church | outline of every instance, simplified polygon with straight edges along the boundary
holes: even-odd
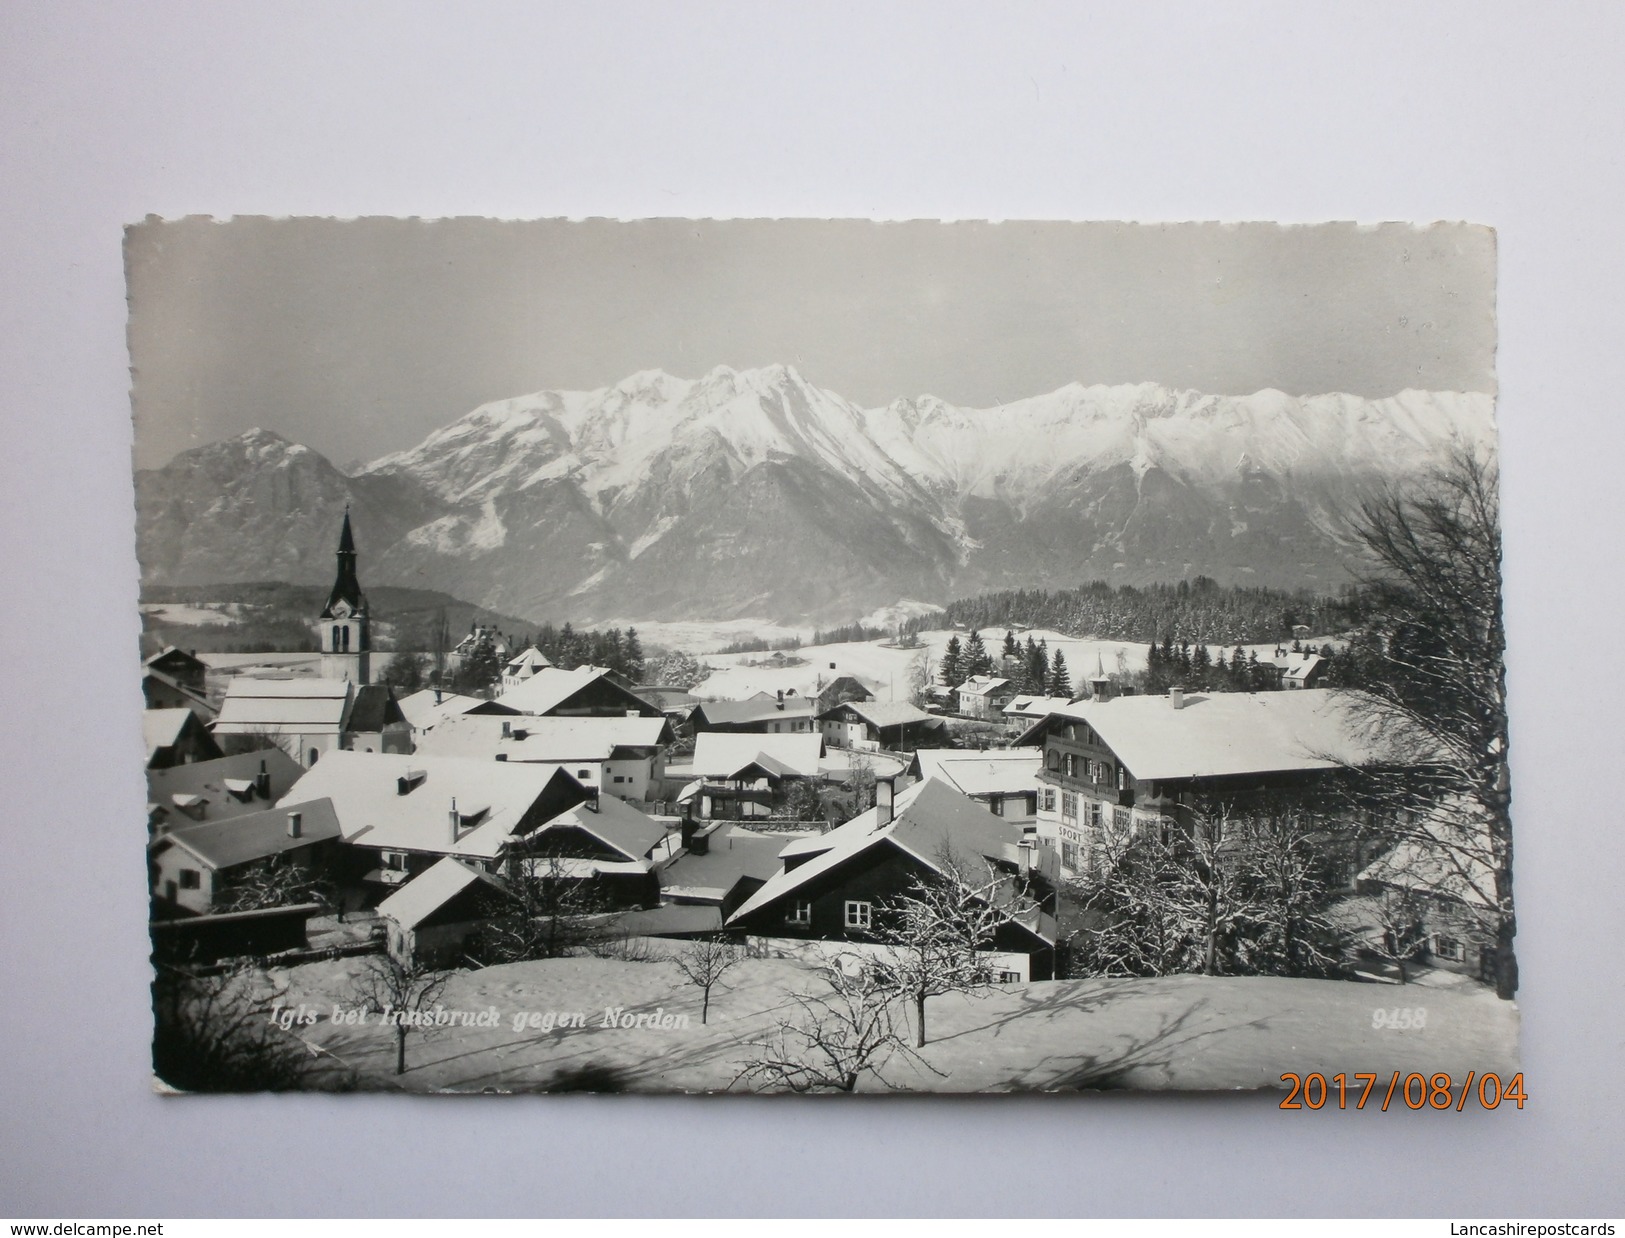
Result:
[[[370,640],[368,606],[359,584],[356,552],[349,511],[346,506],[339,541],[335,582],[316,624],[321,652],[321,677],[363,685],[370,681]]]
[[[240,736],[247,744],[270,738],[307,768],[316,764],[323,753],[336,750],[409,754],[413,749],[412,730],[387,684],[371,684],[371,643],[368,602],[359,584],[355,543],[348,508],[340,531],[335,582],[315,624],[320,648],[320,677],[290,675],[234,678],[228,686],[214,730],[216,737]]]

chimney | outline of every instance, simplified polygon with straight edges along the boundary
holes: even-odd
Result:
[[[501,728],[501,733],[503,738],[510,738],[512,735],[512,725],[510,720],[503,720]]]
[[[259,761],[259,769],[254,781],[254,793],[261,799],[270,800],[270,779],[265,760]]]
[[[895,784],[896,775],[876,777],[875,789],[877,820],[876,829],[889,825],[892,821],[894,814]]]
[[[1169,699],[1172,709],[1179,710],[1184,708],[1184,690],[1180,687],[1171,687],[1169,691]]]
[[[705,829],[701,829],[696,826],[689,835],[684,845],[691,855],[702,856],[708,855],[710,831]]]
[[[590,812],[600,812],[600,788],[596,786],[585,787],[586,796],[585,805]]]
[[[698,823],[693,812],[692,802],[680,821],[680,834],[682,847],[686,850],[690,849],[698,827]]]
[[[837,669],[837,665],[834,661],[829,663],[829,669],[834,672]]]
[[[298,811],[290,811],[287,815],[287,834],[290,839],[298,839],[302,837],[302,813]]]
[[[435,704],[439,705],[443,703],[443,694],[441,688],[436,688],[434,691]]]
[[[453,843],[458,841],[461,823],[455,797],[452,797],[449,814],[450,836]]]
[[[784,691],[780,688],[777,692],[777,709],[781,711],[784,709]]]

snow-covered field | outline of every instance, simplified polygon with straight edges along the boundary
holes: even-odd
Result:
[[[1067,1090],[1083,1087],[1239,1089],[1279,1087],[1282,1072],[1374,1072],[1385,1080],[1394,1072],[1499,1072],[1504,1080],[1517,1071],[1518,1010],[1479,986],[1450,990],[1305,980],[1184,976],[1154,979],[1064,981],[1003,986],[980,996],[954,995],[930,999],[923,1066],[896,1057],[884,1073],[892,1086],[925,1091]],[[307,965],[287,971],[290,1003],[304,1001],[322,1013],[321,1021],[300,1031],[306,1042],[362,1073],[364,1086],[427,1091],[531,1090],[582,1075],[631,1092],[728,1090],[752,1055],[749,1043],[791,1010],[787,994],[818,988],[816,973],[787,958],[747,958],[713,993],[708,1027],[699,1025],[700,991],[680,984],[674,966],[583,957],[512,965],[456,974],[443,993],[446,1010],[498,1011],[497,1027],[411,1034],[406,1075],[395,1077],[393,1033],[382,1026],[336,1026],[328,1017],[334,1004],[348,1006],[349,977],[363,965],[356,959]],[[606,1009],[688,1016],[686,1028],[604,1027]],[[1401,1031],[1372,1027],[1375,1010],[1425,1007],[1425,1027]],[[515,1015],[580,1013],[584,1027],[515,1030]],[[652,941],[658,951],[676,950],[676,943]]]
[[[771,654],[706,654],[701,661],[718,670],[693,690],[701,699],[744,699],[758,693],[793,689],[803,695],[815,690],[820,677],[826,682],[835,675],[853,675],[865,683],[881,701],[907,700],[910,693],[909,666],[923,650],[930,659],[933,676],[949,639],[957,634],[963,645],[968,633],[945,630],[920,632],[921,648],[901,649],[880,641],[808,646],[785,656],[801,658],[807,665],[783,668],[745,665],[770,658]],[[1101,669],[1108,675],[1145,670],[1147,646],[1143,643],[1073,637],[1042,628],[1015,630],[1018,642],[1046,640],[1051,658],[1058,651],[1063,654],[1075,689],[1080,692],[1084,681]],[[1005,629],[988,629],[981,635],[995,657],[1001,649]],[[1265,658],[1274,651],[1274,643],[1243,646]],[[1317,647],[1330,637],[1312,639]]]
[[[237,603],[214,603],[198,605],[190,605],[182,603],[143,603],[140,611],[150,616],[155,623],[180,626],[230,626],[238,623],[243,610],[242,605]]]

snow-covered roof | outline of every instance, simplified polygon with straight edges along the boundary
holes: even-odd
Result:
[[[608,676],[608,671],[601,667],[583,666],[568,670],[549,666],[538,669],[534,675],[495,698],[495,703],[521,714],[546,715],[564,704],[572,697],[595,681]]]
[[[446,692],[437,693],[434,689],[423,689],[398,700],[403,715],[416,732],[426,732],[451,718],[460,716],[472,708],[486,702],[479,698]]]
[[[921,749],[914,754],[921,779],[940,778],[968,796],[1018,793],[1036,790],[1043,761],[1042,749],[1030,747],[980,752],[956,749]]]
[[[1022,828],[1002,820],[940,779],[930,779],[910,787],[895,797],[892,820],[881,826],[877,807],[814,839],[798,840],[780,851],[780,855],[806,855],[816,848],[820,853],[789,870],[782,869],[735,911],[730,924],[781,898],[864,851],[888,841],[928,867],[940,870],[944,854],[949,850],[968,863],[980,857],[1003,858],[1006,846],[1020,842]]]
[[[532,645],[506,663],[505,669],[508,674],[515,675],[525,671],[533,672],[554,665],[536,646]]]
[[[714,829],[708,836],[705,854],[684,851],[658,871],[663,893],[674,896],[720,900],[744,877],[766,882],[779,869],[782,840],[727,826]]]
[[[759,696],[741,701],[715,701],[700,703],[695,712],[702,712],[706,721],[715,725],[743,725],[774,720],[811,717],[815,708],[815,700],[797,695],[787,697],[781,702],[774,696]]]
[[[553,818],[525,837],[533,844],[548,831],[574,827],[590,834],[631,861],[642,862],[667,833],[666,826],[613,796],[603,795],[598,798],[595,807],[583,802]]]
[[[506,888],[493,877],[454,858],[447,856],[407,883],[381,903],[377,909],[378,915],[392,920],[405,929],[415,928],[454,898],[472,886],[484,882],[495,894],[507,894]]]
[[[337,734],[342,732],[351,700],[352,685],[348,681],[314,678],[263,679],[241,676],[230,681],[214,728],[216,734],[262,733]]]
[[[518,764],[436,756],[334,751],[327,753],[299,780],[298,797],[331,799],[347,843],[376,848],[495,858],[561,768],[554,765]],[[454,843],[451,836],[450,815],[454,800],[465,823]],[[399,794],[399,779],[420,772],[423,776],[406,795]],[[480,806],[486,809],[477,820],[467,820]]]
[[[1072,698],[1032,695],[1019,695],[1012,699],[1004,708],[1005,716],[1026,717],[1037,719],[1042,718],[1053,712],[1064,709],[1072,703]]]
[[[142,723],[143,735],[149,761],[161,749],[174,746],[180,739],[182,731],[195,714],[187,707],[144,710]]]
[[[1290,656],[1283,672],[1283,679],[1301,682],[1305,680],[1325,661],[1319,654],[1300,654]],[[1283,665],[1278,661],[1276,665]]]
[[[1133,696],[1076,702],[1038,723],[1021,737],[1020,743],[1038,742],[1047,731],[1075,720],[1090,725],[1137,780],[1168,780],[1325,769],[1399,758],[1393,736],[1361,712],[1356,694],[1327,689],[1307,689],[1288,692],[1232,693],[1185,693],[1181,708],[1175,708],[1171,696]]]
[[[1359,873],[1358,882],[1374,882],[1404,890],[1436,894],[1478,907],[1494,906],[1495,888],[1487,825],[1471,802],[1457,797],[1437,806],[1405,838]]]
[[[983,696],[1010,686],[1010,680],[1003,678],[984,676],[977,676],[966,680],[961,684],[958,691],[963,694]]]
[[[696,737],[692,769],[698,778],[728,778],[754,761],[790,774],[810,777],[817,776],[824,748],[822,736],[816,732],[771,734],[704,732]]]
[[[875,728],[884,728],[926,722],[935,722],[939,719],[907,702],[847,701],[831,707],[819,715],[820,719],[829,717],[841,709],[850,709]]]
[[[261,810],[285,795],[305,772],[282,748],[273,748],[147,771],[148,802],[166,810],[185,802],[194,809],[200,800],[204,802],[204,819],[211,820],[239,816]],[[232,789],[256,778],[263,764],[270,787],[268,800],[246,797]]]
[[[495,759],[500,753],[507,761],[565,763],[576,761],[600,762],[608,759],[618,747],[656,747],[670,738],[670,723],[664,715],[649,717],[551,717],[468,715],[446,721],[421,738],[416,750],[427,754]]]
[[[172,844],[184,847],[208,867],[217,871],[263,859],[318,842],[335,839],[340,836],[339,824],[330,801],[312,800],[178,828],[160,836],[153,844],[155,850]],[[289,812],[298,812],[301,818],[299,838],[291,837],[289,833]]]

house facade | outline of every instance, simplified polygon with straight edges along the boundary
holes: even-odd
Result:
[[[830,832],[790,843],[780,851],[781,868],[726,920],[729,928],[763,936],[876,947],[876,930],[886,925],[892,903],[915,890],[920,882],[943,878],[950,862],[965,866],[967,879],[980,883],[985,872],[1007,879],[991,897],[1007,900],[1011,915],[1001,923],[986,949],[1001,960],[999,970],[1006,980],[1033,980],[1053,977],[1056,934],[1045,878],[1033,865],[1034,849],[1023,845],[1021,832],[940,781],[932,779],[892,796],[885,780],[876,807]],[[1030,879],[1036,898],[1017,897],[1020,885]]]
[[[276,858],[323,875],[330,869],[339,837],[338,821],[327,801],[303,801],[286,806],[226,819],[184,826],[159,835],[148,848],[152,898],[159,914],[208,915],[231,886],[233,878],[249,866]]]
[[[1176,689],[1165,696],[1135,696],[1077,702],[1039,722],[1021,737],[1021,743],[1042,745],[1036,824],[1039,840],[1058,851],[1065,874],[1084,875],[1109,841],[1129,839],[1145,828],[1167,833],[1190,826],[1192,808],[1207,797],[1309,796],[1347,767],[1385,758],[1379,742],[1362,724],[1350,695],[1316,688],[1295,692],[1185,694]]]
[[[965,716],[980,720],[997,721],[1003,718],[1003,707],[1016,696],[1015,685],[1008,679],[989,676],[977,676],[962,682],[957,691],[958,712]]]
[[[907,750],[929,742],[940,742],[945,730],[944,721],[906,702],[845,701],[821,712],[816,719],[826,745],[833,748]]]

